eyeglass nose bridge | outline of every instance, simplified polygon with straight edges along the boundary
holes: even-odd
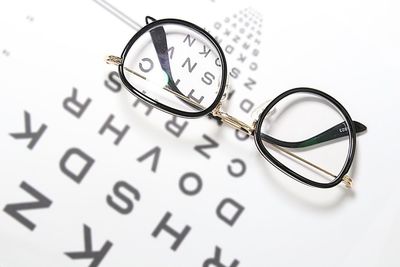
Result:
[[[222,110],[222,104],[226,102],[232,90],[229,78],[229,75],[225,87],[224,93],[219,103],[212,112],[212,115],[221,119],[225,123],[232,127],[245,133],[250,136],[254,134],[255,125],[257,124],[259,116],[272,100],[269,99],[262,103],[254,109],[251,115],[252,122],[251,125],[247,124],[240,120],[230,115]],[[273,107],[268,114],[269,116],[275,113],[276,109],[277,108]],[[220,85],[220,80],[217,84]]]
[[[212,112],[212,115],[221,119],[221,121],[232,127],[245,133],[250,136],[254,134],[254,132],[255,126],[254,128],[255,123],[254,122],[251,126],[238,119],[221,110],[222,105],[221,101]]]

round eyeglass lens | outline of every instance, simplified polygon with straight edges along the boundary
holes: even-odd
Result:
[[[270,110],[261,123],[261,134],[262,144],[265,149],[274,159],[299,175],[309,180],[324,184],[334,181],[342,171],[346,163],[351,146],[348,124],[341,112],[327,99],[316,94],[299,92],[288,95],[283,98]]]
[[[222,65],[220,52],[211,39],[200,30],[178,22],[166,22],[161,24],[157,24],[139,36],[130,48],[125,57],[123,67],[124,76],[137,92],[144,95],[153,100],[179,111],[197,113],[205,110],[214,105],[222,89],[220,81],[225,77],[226,68]]]

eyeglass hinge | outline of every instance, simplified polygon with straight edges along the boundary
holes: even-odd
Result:
[[[342,179],[342,180],[344,183],[346,187],[346,188],[350,189],[352,186],[352,178],[348,175],[346,174]]]
[[[117,66],[122,64],[122,59],[119,57],[111,55],[109,55],[106,59],[106,63],[109,64],[117,65]]]

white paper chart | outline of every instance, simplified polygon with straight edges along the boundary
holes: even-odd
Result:
[[[0,267],[51,266],[171,266],[236,267],[301,266],[400,266],[400,183],[397,172],[399,144],[398,106],[400,82],[400,36],[398,12],[400,7],[396,1],[278,1],[153,1],[88,0],[82,1],[21,1],[1,3],[0,22]],[[347,109],[353,118],[366,124],[369,130],[357,138],[357,152],[352,172],[354,187],[350,191],[342,185],[326,190],[305,186],[284,175],[259,154],[252,138],[221,124],[212,118],[185,119],[161,112],[136,98],[125,90],[116,67],[104,63],[107,55],[119,55],[132,36],[145,25],[145,16],[188,20],[207,30],[218,41],[226,56],[232,90],[225,110],[249,123],[256,107],[287,89],[302,86],[318,88],[335,96]],[[190,40],[184,40],[174,48],[176,53],[183,52]],[[185,68],[185,55],[180,59]]]

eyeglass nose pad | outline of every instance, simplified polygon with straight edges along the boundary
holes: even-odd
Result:
[[[232,89],[231,89],[229,76],[228,76],[225,86],[224,90],[224,94],[223,94],[221,99],[220,102],[225,102]],[[218,88],[220,88],[221,84],[221,78],[219,78],[218,83]],[[216,91],[216,93],[217,95],[219,91]]]
[[[258,120],[258,119],[260,115],[272,100],[270,98],[255,108],[251,114],[251,118],[253,121]],[[276,112],[276,108],[274,107],[269,111],[268,116],[271,116]]]

